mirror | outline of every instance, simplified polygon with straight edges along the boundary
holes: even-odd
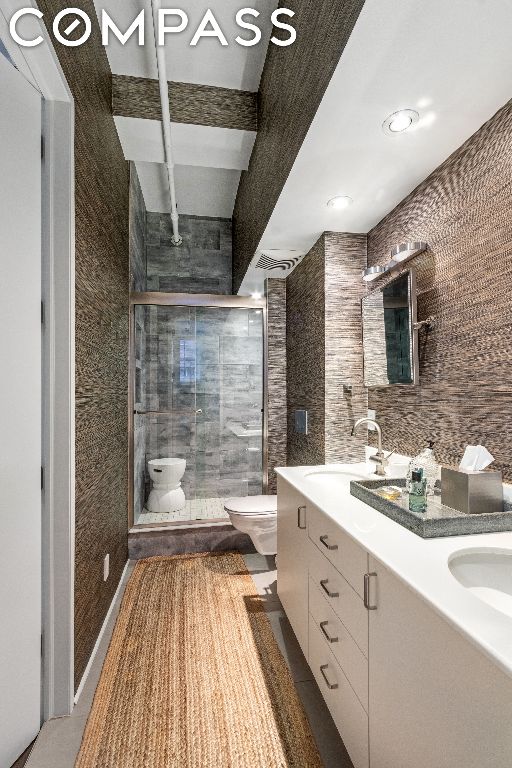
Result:
[[[416,283],[414,270],[409,270],[402,273],[383,287],[372,292],[362,299],[363,348],[364,360],[364,384],[368,387],[385,387],[393,385],[415,385],[418,381],[417,331],[414,327],[416,320]]]

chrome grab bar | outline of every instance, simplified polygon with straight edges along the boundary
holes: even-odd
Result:
[[[323,579],[325,580],[320,580],[320,585],[326,594],[331,598],[335,598],[339,597],[339,593],[337,592],[330,592],[327,586],[329,580],[327,579]]]
[[[319,626],[322,632],[330,644],[331,643],[335,643],[339,641],[339,639],[336,635],[336,637],[331,637],[325,628],[328,624],[330,622],[326,621],[322,621]]]
[[[334,690],[338,688],[338,684],[336,683],[330,683],[325,672],[325,670],[327,670],[329,665],[325,664],[320,666],[320,671],[327,685],[327,686],[330,690]]]
[[[324,535],[319,537],[320,542],[330,551],[334,551],[338,550],[338,545],[330,545],[327,543],[328,535]]]

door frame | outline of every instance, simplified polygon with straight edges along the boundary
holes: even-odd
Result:
[[[16,0],[0,0],[0,36],[15,66],[42,96],[42,282],[41,290],[42,314],[42,580],[42,673],[41,677],[42,721],[71,713],[74,702],[74,574],[75,419],[74,298],[75,270],[74,191],[74,105],[72,96],[44,23],[35,17],[30,18],[34,36],[41,35],[44,42],[36,47],[21,48],[11,40],[7,22],[20,5]],[[25,0],[25,7],[37,7],[35,0]]]
[[[263,489],[266,493],[268,486],[268,430],[266,385],[268,364],[266,339],[267,321],[267,303],[265,298],[258,299],[235,295],[166,293],[154,291],[155,292],[131,292],[130,297],[129,336],[129,385],[128,408],[129,454],[128,491],[128,530],[134,528],[134,417],[135,395],[135,307],[139,305],[173,306],[262,309],[263,359],[263,410],[262,433],[262,461]],[[210,525],[219,521],[205,520],[159,523],[159,527],[166,527]],[[136,526],[136,530],[147,529],[148,525]]]

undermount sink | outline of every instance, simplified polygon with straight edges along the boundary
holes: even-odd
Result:
[[[512,550],[488,548],[459,551],[451,557],[448,564],[450,571],[456,580],[478,598],[500,612],[512,617]]]
[[[303,475],[308,481],[323,485],[333,483],[348,483],[352,480],[357,480],[362,478],[363,474],[344,470],[333,469],[331,470],[325,469],[327,470],[316,470]]]

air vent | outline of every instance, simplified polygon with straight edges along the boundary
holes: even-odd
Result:
[[[263,253],[256,264],[256,268],[267,270],[278,270],[285,271],[292,270],[302,260],[302,255],[298,255],[293,257],[280,258],[276,258],[267,254]]]

